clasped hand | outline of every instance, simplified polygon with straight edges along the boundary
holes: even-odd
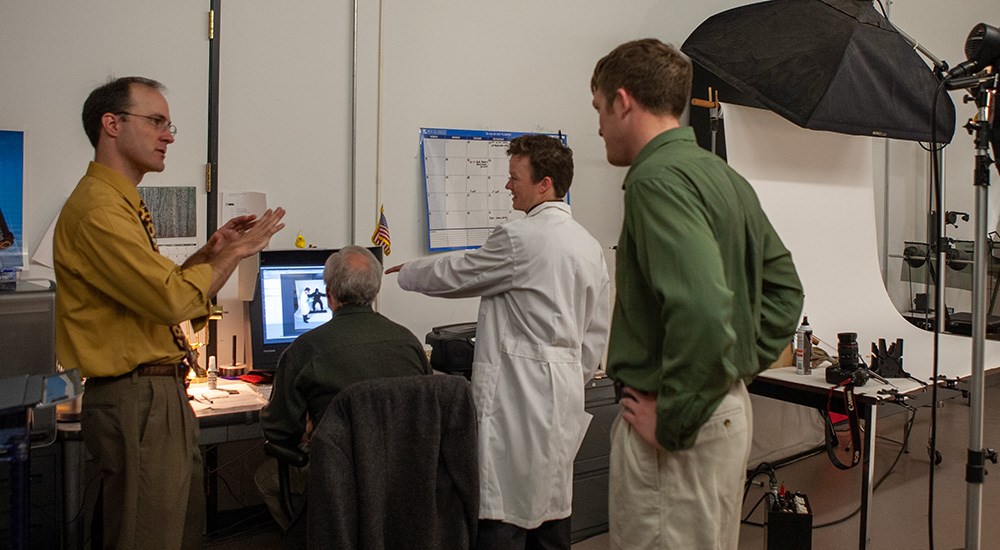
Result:
[[[266,246],[272,236],[285,226],[278,223],[286,212],[280,207],[273,211],[269,209],[259,219],[254,215],[237,216],[231,219],[211,236],[206,245],[206,252],[209,257],[213,257],[229,246],[243,246],[247,248],[239,256],[245,256],[257,252]]]

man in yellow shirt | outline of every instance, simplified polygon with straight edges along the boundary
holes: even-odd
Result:
[[[204,515],[200,454],[197,444],[197,422],[188,404],[185,388],[189,349],[177,325],[191,319],[197,328],[205,324],[211,301],[243,258],[260,252],[280,228],[284,210],[267,211],[260,219],[248,215],[232,219],[208,239],[207,244],[179,266],[158,253],[152,221],[136,189],[146,172],[162,172],[167,148],[176,133],[160,83],[136,76],[116,79],[94,90],[83,105],[83,126],[95,150],[95,158],[62,209],[56,226],[53,245],[57,286],[56,305],[57,360],[66,368],[78,368],[87,379],[82,412],[82,429],[86,447],[99,464],[104,486],[103,512],[105,546],[121,548],[189,548],[199,546]]]

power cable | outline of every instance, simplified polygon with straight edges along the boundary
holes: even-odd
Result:
[[[899,450],[894,460],[887,470],[873,485],[872,491],[877,490],[892,472],[898,463],[902,455],[908,447],[910,436],[915,420],[917,409],[900,402],[890,402],[910,411],[910,415]],[[753,479],[763,474],[768,474],[772,483],[776,484],[776,475],[772,466],[766,462],[759,465],[749,473],[745,485],[743,501],[745,505],[749,488],[752,484]],[[811,527],[814,530],[834,526],[850,519],[858,514],[862,510],[860,506],[844,517]],[[742,524],[758,527],[765,527],[764,523],[751,522],[749,519],[769,492],[765,492],[741,521]]]
[[[936,443],[939,361],[939,344],[940,336],[947,313],[944,307],[944,297],[943,279],[944,265],[939,265],[934,273],[937,311],[933,341],[932,366],[932,406],[928,455],[929,459],[928,512],[928,530],[929,550],[934,550],[933,524],[935,468],[937,464],[937,452]],[[938,163],[938,154],[931,154],[932,181],[937,217],[937,228],[934,232],[937,240],[935,244],[938,257],[938,263],[943,264],[942,251],[945,235],[938,232],[943,226],[944,215],[942,198],[943,192]],[[932,99],[931,120],[931,145],[932,149],[937,145],[936,132],[936,116],[938,99],[945,88],[946,80],[942,79],[938,86]]]

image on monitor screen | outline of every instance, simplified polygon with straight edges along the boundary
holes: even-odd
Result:
[[[263,340],[265,344],[291,342],[299,335],[330,320],[333,316],[327,306],[322,266],[261,266],[259,280],[263,321]]]
[[[326,286],[323,280],[323,272],[326,259],[338,249],[307,249],[303,250],[266,250],[259,253],[256,287],[248,307],[248,313],[253,369],[257,371],[274,371],[281,354],[298,336],[331,320],[333,316],[326,299]],[[381,249],[377,247],[367,247],[381,263]]]

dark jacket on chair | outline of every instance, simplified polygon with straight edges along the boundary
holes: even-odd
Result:
[[[479,491],[476,445],[476,414],[467,380],[451,375],[401,377],[360,382],[342,391],[330,404],[311,439],[309,486],[308,537],[311,548],[366,549],[469,549],[476,539]]]

